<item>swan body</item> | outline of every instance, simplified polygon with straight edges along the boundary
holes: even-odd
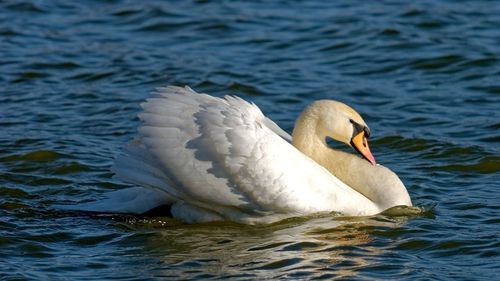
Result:
[[[222,220],[229,220],[245,223],[267,223],[293,216],[298,216],[320,212],[337,212],[350,216],[374,215],[391,207],[401,205],[411,206],[411,201],[406,189],[395,173],[380,165],[376,165],[367,145],[368,128],[359,114],[346,105],[335,101],[324,100],[315,102],[304,111],[297,121],[292,137],[263,115],[258,107],[237,97],[228,96],[220,98],[198,93],[189,88],[169,86],[157,89],[145,103],[141,104],[143,112],[138,115],[142,122],[137,137],[126,145],[124,155],[118,156],[112,169],[118,177],[138,186],[113,192],[103,200],[82,205],[81,210],[141,213],[160,205],[171,205],[172,216],[188,223]],[[326,144],[325,137],[330,137],[350,145],[357,139],[356,148],[366,159],[344,152],[331,149]]]

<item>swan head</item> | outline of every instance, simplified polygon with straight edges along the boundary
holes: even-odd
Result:
[[[315,102],[306,109],[303,114],[303,118],[299,118],[299,122],[311,122],[316,124],[314,129],[323,142],[326,142],[326,137],[342,142],[352,147],[373,165],[377,164],[372,154],[368,145],[368,139],[370,135],[370,130],[360,114],[346,104],[337,101],[329,100],[320,100]]]

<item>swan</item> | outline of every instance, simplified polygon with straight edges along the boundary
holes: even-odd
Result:
[[[360,115],[350,107],[338,101],[328,100],[315,101],[302,112],[296,122],[291,136],[270,119],[266,117],[256,105],[234,96],[219,98],[196,92],[188,87],[169,86],[157,89],[141,106],[144,111],[138,115],[142,123],[138,129],[138,136],[125,146],[124,153],[116,158],[112,170],[117,177],[136,186],[109,193],[103,200],[78,205],[76,209],[101,212],[142,213],[161,205],[171,205],[171,216],[187,223],[193,223],[226,220],[249,224],[274,222],[285,218],[323,212],[334,212],[349,216],[371,216],[395,206],[412,206],[410,197],[404,185],[395,173],[383,166],[376,163],[368,145],[370,130]],[[353,147],[361,156],[330,148],[325,141],[328,137]]]

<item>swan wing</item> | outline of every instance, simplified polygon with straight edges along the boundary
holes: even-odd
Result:
[[[237,97],[227,96],[219,98],[197,93],[187,87],[183,88],[170,86],[165,88],[160,88],[142,105],[143,111],[139,116],[143,123],[139,128],[139,136],[126,147],[126,154],[118,158],[113,169],[123,179],[145,187],[161,190],[168,201],[179,207],[174,213],[181,217],[191,210],[191,215],[206,212],[214,215],[209,218],[222,218],[242,221],[247,217],[261,216],[266,213],[297,214],[310,213],[320,211],[348,210],[356,211],[356,204],[367,204],[368,200],[348,187],[315,162],[297,150],[287,141],[290,137],[273,122],[264,116],[258,107]]]

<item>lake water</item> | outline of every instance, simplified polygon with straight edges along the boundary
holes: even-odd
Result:
[[[420,280],[494,280],[500,275],[500,3],[496,1],[358,1],[52,1],[0,1],[0,280],[111,280],[200,279],[257,280],[269,279]],[[227,223],[184,225],[164,216],[94,215],[57,211],[53,204],[74,204],[99,198],[103,193],[128,186],[112,177],[109,167],[125,143],[134,136],[138,121],[139,104],[156,87],[170,84],[185,85],[215,95],[236,94],[259,105],[264,112],[290,133],[298,113],[313,100],[327,98],[345,101],[363,114],[372,131],[371,149],[377,160],[399,174],[420,212],[413,214],[388,213],[368,218],[347,218],[328,216],[297,218],[265,226],[249,226]]]

